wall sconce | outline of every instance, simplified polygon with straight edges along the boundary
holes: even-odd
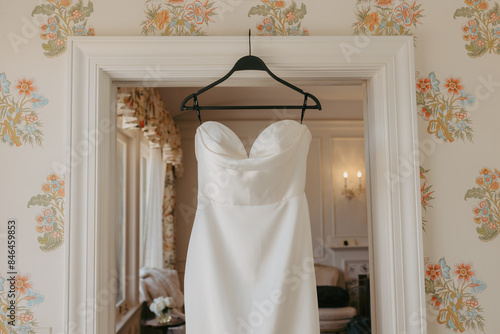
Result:
[[[343,195],[350,200],[355,197],[363,193],[363,189],[361,180],[362,174],[359,170],[357,174],[358,180],[358,187],[356,188],[348,188],[347,184],[348,174],[346,170],[343,174],[344,180],[344,189],[342,192]]]

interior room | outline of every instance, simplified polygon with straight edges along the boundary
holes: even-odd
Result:
[[[500,228],[500,160],[498,150],[500,66],[500,0],[142,0],[41,0],[0,2],[0,186],[0,334],[134,334],[139,332],[201,334],[315,334],[328,332],[394,334],[500,333],[497,318],[500,270],[492,259],[498,252]],[[227,74],[240,58],[250,55],[259,57],[276,76],[309,93],[302,123],[303,94],[279,83],[262,71],[243,71],[204,93],[191,95]],[[211,106],[240,106],[249,104],[273,106],[267,109],[206,109]],[[186,97],[186,110],[179,109]]]
[[[127,240],[130,220],[119,214],[117,220],[124,223],[117,230],[117,254],[120,261],[116,269],[128,271],[126,263],[140,271],[139,286],[141,306],[124,307],[126,283],[118,284],[117,305],[118,333],[126,333],[155,315],[149,309],[156,297],[175,297],[179,303],[172,312],[177,317],[184,319],[184,276],[189,242],[198,203],[198,168],[204,168],[197,162],[195,150],[195,134],[200,124],[195,110],[179,111],[183,99],[203,87],[185,87],[143,88],[125,87],[118,89],[118,127],[117,152],[126,152],[124,145],[132,147],[137,151],[129,160],[120,153],[117,157],[117,169],[132,165],[139,166],[129,181],[138,185],[119,188],[119,202],[135,199],[139,218],[140,240],[131,241],[140,255],[139,263],[127,262],[125,247],[119,240]],[[365,87],[361,82],[350,82],[343,85],[307,85],[300,88],[320,99],[322,110],[305,110],[303,122],[313,135],[307,156],[305,193],[308,201],[316,281],[320,321],[321,333],[346,333],[349,322],[366,325],[366,332],[370,331],[370,284],[368,227],[369,219],[367,208],[364,130],[363,122]],[[199,98],[200,105],[235,106],[302,104],[302,94],[269,79],[266,86],[231,87],[227,84],[212,89]],[[202,113],[202,122],[221,122],[239,137],[247,153],[267,126],[286,118],[300,123],[301,110],[207,110]],[[170,114],[162,117],[169,131],[175,129],[176,134],[167,139],[163,147],[161,169],[166,169],[165,189],[158,189],[147,182],[158,183],[159,171],[151,166],[152,150],[160,150],[155,121],[147,111],[141,115],[141,103],[158,106],[160,112]],[[163,214],[154,227],[148,206],[155,195],[160,197]],[[169,333],[185,333],[184,326],[170,328]],[[163,236],[158,247],[154,247],[158,233]],[[126,168],[116,176],[123,181]],[[125,205],[118,204],[118,211],[123,212]],[[148,328],[142,324],[141,332],[148,332]],[[130,315],[130,309],[136,309],[135,316]],[[165,147],[175,146],[166,154]],[[134,197],[126,191],[135,191]],[[157,264],[150,259],[159,258]],[[155,249],[162,254],[154,254]],[[165,126],[159,122],[158,127]]]

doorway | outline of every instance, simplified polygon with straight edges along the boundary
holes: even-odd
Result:
[[[416,108],[413,93],[413,41],[409,38],[369,38],[369,48],[360,49],[357,37],[277,38],[255,38],[254,50],[273,70],[278,76],[302,86],[320,83],[330,85],[355,81],[366,83],[364,138],[367,142],[368,211],[372,219],[368,232],[368,241],[370,245],[371,277],[373,315],[376,320],[374,333],[425,333],[425,308],[423,288],[423,262],[418,177],[418,156],[416,130]],[[68,273],[66,326],[68,331],[82,333],[114,332],[114,290],[110,286],[113,282],[111,269],[116,257],[114,246],[114,226],[104,223],[115,221],[113,206],[113,163],[108,159],[116,150],[113,139],[116,135],[114,108],[116,86],[203,86],[222,76],[246,50],[246,38],[211,37],[207,38],[126,38],[72,39],[69,43],[72,58],[71,79],[70,146],[72,150],[68,157],[68,169],[70,188],[68,206]],[[261,85],[264,78],[258,73],[234,78],[234,86],[242,86],[250,79],[256,85]],[[193,55],[191,50],[193,43],[197,43],[202,52]]]

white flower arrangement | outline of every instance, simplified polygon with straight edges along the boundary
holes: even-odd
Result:
[[[165,312],[166,314],[171,307],[172,309],[174,305],[174,301],[172,297],[159,297],[154,299],[153,303],[149,307],[151,311],[155,313],[156,316],[161,317]]]

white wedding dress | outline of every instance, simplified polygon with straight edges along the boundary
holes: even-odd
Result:
[[[195,150],[198,163],[198,205],[188,250],[185,274],[185,306],[187,334],[320,334],[309,212],[305,193],[306,161],[312,135],[306,126],[290,119],[272,123],[258,135],[248,155],[240,139],[231,129],[219,122],[207,121],[198,127],[195,138]]]

